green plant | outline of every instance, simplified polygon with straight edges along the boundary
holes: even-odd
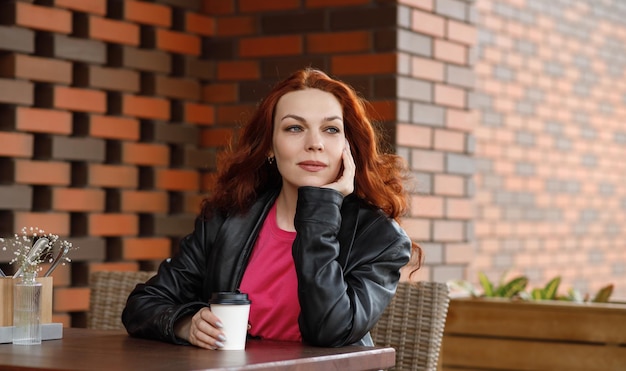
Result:
[[[489,297],[516,298],[524,300],[557,300],[577,302],[609,302],[615,285],[610,284],[601,288],[591,300],[588,294],[583,296],[580,292],[574,289],[569,289],[566,295],[558,295],[558,291],[562,278],[558,276],[550,280],[544,287],[538,288],[533,288],[530,292],[525,291],[528,284],[528,278],[524,276],[515,277],[507,281],[505,278],[506,272],[501,276],[497,284],[491,281],[483,272],[478,272],[478,278],[483,293],[479,293],[472,284],[464,280],[450,281],[448,284],[453,292],[458,291],[466,293],[474,297]]]

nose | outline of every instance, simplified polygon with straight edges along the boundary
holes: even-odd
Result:
[[[320,135],[316,133],[310,133],[308,136],[306,146],[307,150],[312,151],[319,151],[323,150],[324,146],[321,139]]]

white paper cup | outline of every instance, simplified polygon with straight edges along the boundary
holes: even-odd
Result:
[[[247,294],[236,292],[221,292],[213,294],[209,303],[211,311],[219,318],[223,325],[222,329],[227,339],[223,342],[224,347],[217,349],[224,350],[244,350],[246,343],[248,322],[250,306],[250,301]]]

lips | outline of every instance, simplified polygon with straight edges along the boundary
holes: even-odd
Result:
[[[327,167],[324,163],[316,161],[304,161],[297,164],[298,166],[306,171],[311,172],[317,172],[322,170],[326,168]]]

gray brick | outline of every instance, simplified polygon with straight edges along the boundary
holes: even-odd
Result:
[[[400,29],[397,33],[397,48],[401,51],[428,57],[432,56],[432,38],[409,31]]]
[[[526,89],[525,90],[525,97],[531,101],[536,103],[541,102],[545,99],[545,96],[544,91],[536,87],[530,87]]]
[[[501,252],[499,252],[494,255],[493,262],[493,264],[494,268],[503,269],[507,269],[513,266],[514,261],[513,256],[513,254],[509,253]]]
[[[494,44],[495,40],[495,34],[493,31],[483,28],[479,28],[477,31],[477,42],[482,45],[489,44]]]
[[[476,190],[475,181],[473,177],[467,177],[465,183],[465,192],[468,197],[472,198],[475,196]]]
[[[561,181],[557,179],[547,179],[545,182],[545,188],[547,192],[552,193],[560,193],[562,190]]]
[[[482,177],[483,181],[481,185],[481,188],[488,189],[498,189],[502,188],[503,184],[503,180],[501,175],[489,174],[487,174]]]
[[[468,21],[468,5],[462,1],[454,0],[438,0],[435,5],[435,13],[459,20],[464,21]]]
[[[531,176],[535,174],[535,168],[534,164],[523,162],[519,162],[515,164],[515,174],[521,176]]]
[[[9,210],[25,210],[30,211],[33,200],[33,196],[32,187],[21,185],[0,185],[0,209]]]
[[[409,29],[411,27],[411,23],[412,19],[411,20],[412,9],[408,7],[403,5],[399,5],[397,10],[398,26]]]
[[[419,172],[412,172],[412,176],[415,180],[416,185],[417,189],[417,193],[422,194],[432,194],[433,190],[432,182],[433,184],[433,178],[432,174],[425,173]]]
[[[559,122],[549,121],[547,121],[545,127],[545,132],[550,134],[557,135],[561,135],[563,132],[563,124]]]
[[[105,140],[101,139],[82,137],[75,137],[53,136],[50,140],[50,156],[55,159],[71,160],[95,162],[105,162]]]
[[[574,111],[573,114],[573,121],[579,124],[589,124],[589,118],[587,113],[583,111]]]
[[[514,206],[510,206],[504,209],[504,219],[508,221],[521,221],[523,216],[523,210],[519,207]]]
[[[485,158],[475,158],[474,162],[477,171],[483,173],[493,173],[493,160]]]
[[[616,132],[614,135],[614,139],[615,143],[620,144],[626,144],[626,132]]]
[[[611,196],[615,193],[615,189],[614,185],[610,183],[603,182],[598,185],[598,191],[601,195],[606,197]]]
[[[469,156],[450,153],[445,155],[446,159],[446,171],[449,173],[467,175],[473,175],[475,171],[475,167],[473,158]]]
[[[584,82],[579,81],[574,84],[573,88],[573,92],[578,96],[583,97],[587,97],[590,95],[591,91],[590,85]]]
[[[431,280],[435,282],[446,282],[450,280],[460,280],[465,278],[464,274],[465,272],[465,266],[441,265],[443,266],[437,266],[431,267],[432,276]]]
[[[465,226],[465,239],[468,241],[475,241],[476,239],[474,222],[470,221],[464,222]]]
[[[558,150],[565,151],[570,151],[572,147],[572,144],[570,140],[566,138],[557,138],[555,142],[555,146]]]
[[[482,121],[485,126],[498,127],[503,125],[503,119],[502,114],[496,112],[490,111],[483,111],[482,113],[483,119]]]
[[[516,112],[522,115],[533,115],[535,112],[535,105],[531,102],[522,100],[517,102],[516,107]]]
[[[508,82],[513,81],[515,77],[515,73],[512,69],[502,65],[496,65],[493,70],[493,74],[495,78],[504,81]]]
[[[588,154],[583,154],[581,158],[581,164],[586,167],[594,168],[598,163],[597,157],[593,154],[587,153]]]
[[[446,77],[445,81],[451,85],[459,86],[464,87],[470,89],[474,87],[474,74],[472,69],[467,67],[462,67],[454,65],[446,65]]]
[[[615,262],[611,264],[611,273],[614,275],[618,276],[622,276],[626,275],[626,264],[622,262]]]
[[[605,102],[600,102],[598,107],[600,112],[603,114],[607,115],[611,115],[612,114],[614,110],[613,106],[609,103]]]
[[[536,50],[537,48],[536,44],[530,41],[522,39],[516,39],[514,45],[515,50],[519,52],[521,54],[528,56],[533,56],[536,54]]]
[[[579,193],[581,189],[581,185],[579,181],[569,180],[564,183],[564,188],[565,192],[572,194],[577,194]]]
[[[35,33],[33,30],[10,26],[4,26],[0,25],[0,50],[7,51],[12,51],[28,53],[35,53]]]
[[[593,265],[598,265],[596,264],[604,263],[605,259],[604,251],[596,249],[594,249],[588,252],[587,262]]]
[[[588,126],[583,126],[581,129],[581,136],[586,139],[592,140],[596,139],[597,135],[597,133],[596,129],[593,128]]]
[[[440,243],[421,243],[420,246],[423,250],[425,258],[425,264],[444,264],[443,249],[443,245]]]
[[[441,107],[432,105],[417,103],[413,103],[411,107],[412,111],[412,116],[411,123],[423,124],[431,126],[436,126],[440,127],[444,126],[445,114],[445,110]]]
[[[512,252],[519,251],[523,250],[523,241],[519,239],[505,239],[501,242],[501,246],[504,251],[508,251]]]
[[[411,118],[410,114],[411,110],[411,106],[409,102],[405,100],[399,99],[397,101],[396,109],[396,113],[398,121],[403,122],[409,122]]]
[[[470,154],[474,154],[476,149],[476,140],[474,136],[472,135],[467,135],[466,138],[466,145],[465,143],[466,149],[466,153]]]
[[[470,91],[468,95],[468,102],[469,108],[474,109],[492,108],[492,97],[486,94],[476,91]]]
[[[544,67],[543,69],[546,74],[550,76],[557,77],[563,77],[564,73],[564,68],[562,64],[556,61],[548,61],[544,62]]]
[[[515,134],[515,143],[522,146],[530,147],[535,145],[535,138],[534,134],[531,133],[526,131],[517,131]]]
[[[415,100],[428,102],[432,102],[432,84],[419,80],[411,78],[403,77],[399,77],[397,83],[397,92],[398,98],[402,98],[411,100]]]

